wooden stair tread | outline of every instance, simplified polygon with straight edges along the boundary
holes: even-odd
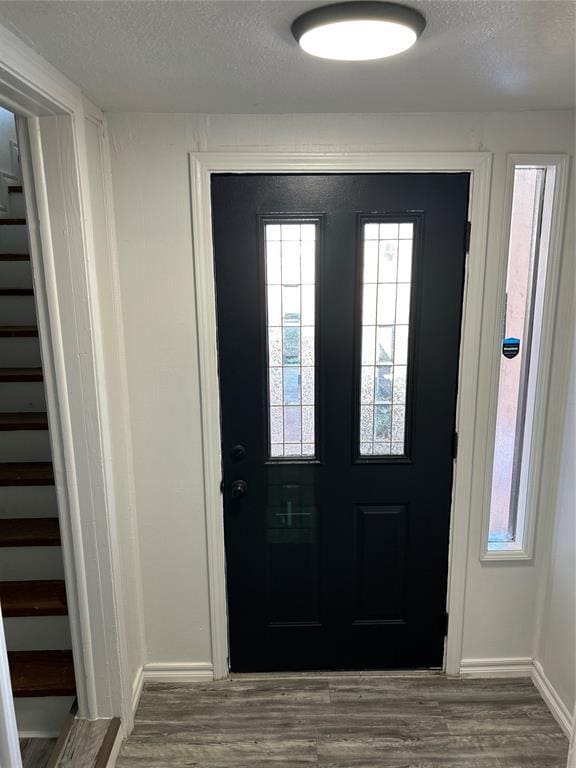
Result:
[[[2,607],[2,613],[4,617],[57,616],[68,615],[65,586],[64,581],[55,580],[53,581],[28,581],[0,582],[0,603]]]
[[[37,326],[25,325],[16,325],[14,326],[0,326],[0,338],[31,337],[38,337],[38,330]]]
[[[10,462],[6,463],[0,463],[0,486],[22,486],[53,485],[54,481],[53,468],[51,462]]]
[[[32,288],[2,288],[0,291],[0,296],[10,297],[11,296],[33,296],[34,294]]]
[[[30,261],[30,254],[24,253],[17,253],[5,252],[0,254],[0,262],[5,261]]]
[[[47,430],[49,425],[46,412],[0,412],[0,431],[35,430]]]
[[[73,696],[75,692],[75,684],[72,651],[53,651],[29,651],[9,652],[8,657],[13,693],[15,697],[62,696]]]
[[[9,226],[26,225],[26,218],[0,218],[0,226]]]
[[[8,193],[10,194],[23,193],[23,187],[20,185],[9,185],[8,188]]]
[[[61,544],[60,536],[59,523],[57,518],[20,518],[16,519],[0,519],[0,547],[58,546]]]
[[[43,381],[43,372],[41,367],[20,368],[14,367],[10,367],[6,368],[0,368],[0,383],[13,382],[34,382]]]

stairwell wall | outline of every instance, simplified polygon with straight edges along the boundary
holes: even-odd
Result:
[[[572,153],[574,144],[574,112],[568,112],[382,115],[267,115],[108,114],[112,168],[135,478],[136,510],[141,557],[147,661],[155,667],[181,671],[211,664],[205,527],[202,476],[202,446],[188,162],[188,153],[203,150],[386,151],[390,152],[457,151],[491,151],[494,155],[486,284],[486,318],[493,317],[497,287],[494,263],[501,244],[507,153]],[[537,621],[536,595],[549,563],[545,532],[552,518],[557,484],[552,466],[545,467],[543,482],[550,492],[539,514],[535,556],[531,562],[481,563],[481,516],[471,520],[465,594],[464,645],[463,658],[487,663],[532,661]],[[561,292],[555,344],[560,350],[565,338],[570,287]],[[564,260],[573,258],[573,232],[564,244]],[[564,375],[557,356],[552,378],[558,382]],[[552,425],[562,403],[551,401]],[[479,349],[480,361],[488,359],[490,349]],[[555,437],[552,428],[547,436],[553,453]],[[481,385],[479,398],[488,396]]]

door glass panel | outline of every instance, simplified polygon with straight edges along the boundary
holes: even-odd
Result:
[[[264,224],[266,277],[268,393],[269,429],[269,456],[274,459],[283,458],[314,457],[316,453],[315,438],[315,337],[316,223],[291,222]]]
[[[406,386],[413,244],[413,223],[370,222],[364,224],[362,250],[362,331],[360,405],[360,456],[403,456],[405,451]]]

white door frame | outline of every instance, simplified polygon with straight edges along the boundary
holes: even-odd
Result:
[[[103,135],[103,115],[83,97],[80,89],[0,25],[0,104],[17,115],[31,256],[46,393],[75,670],[79,716],[91,719],[121,715],[125,729],[132,729],[131,684],[128,674],[125,628],[123,624],[120,557],[117,544],[110,424],[107,402],[89,182],[85,128],[86,120],[98,121]]]
[[[487,241],[492,156],[489,152],[414,153],[352,152],[344,148],[327,153],[307,152],[199,152],[190,154],[193,240],[198,338],[208,562],[212,654],[215,680],[228,676],[228,636],[223,516],[223,504],[220,489],[222,474],[219,385],[217,358],[217,337],[210,181],[212,173],[304,173],[469,172],[471,176],[469,219],[471,223],[471,241],[467,259],[462,324],[456,428],[459,435],[459,448],[454,477],[450,537],[449,576],[447,603],[449,622],[444,668],[447,674],[459,675],[462,652],[465,587],[467,569],[476,403]]]

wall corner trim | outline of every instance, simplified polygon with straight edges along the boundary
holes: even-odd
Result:
[[[573,715],[563,701],[545,673],[540,661],[534,660],[532,672],[532,680],[556,720],[568,738],[571,738],[574,726]]]
[[[572,737],[574,726],[574,717],[546,675],[540,662],[530,657],[511,657],[502,658],[463,659],[460,666],[460,677],[470,679],[474,678],[478,679],[524,677],[530,678],[554,717],[568,738]]]

